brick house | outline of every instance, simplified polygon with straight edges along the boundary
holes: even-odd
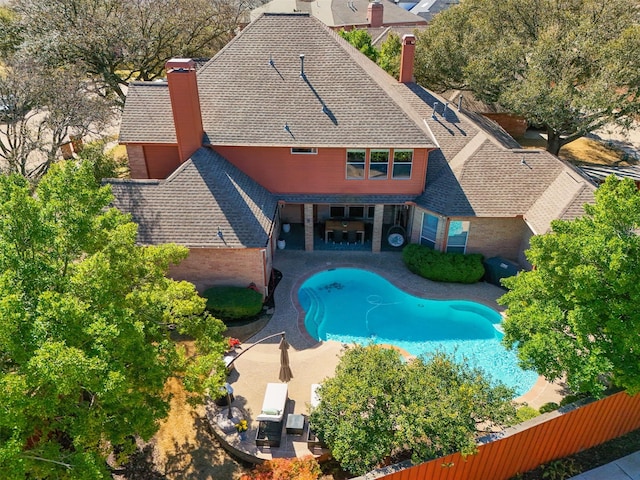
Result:
[[[582,213],[582,204],[593,201],[594,186],[569,165],[544,151],[522,149],[507,133],[485,118],[461,110],[412,82],[415,37],[404,36],[400,78],[392,78],[318,20],[307,14],[265,14],[249,25],[211,60],[200,67],[189,59],[173,59],[167,63],[167,82],[135,82],[130,87],[122,120],[120,142],[127,146],[132,180],[111,180],[117,208],[131,213],[139,228],[140,244],[173,242],[190,247],[190,257],[171,271],[172,276],[193,281],[200,290],[214,284],[256,285],[267,296],[276,242],[283,222],[295,225],[303,232],[305,250],[309,251],[329,238],[321,228],[334,218],[348,218],[366,226],[359,239],[374,253],[388,246],[390,227],[400,227],[406,240],[427,245],[438,250],[497,255],[525,265],[524,253],[531,235],[545,233],[554,218],[574,218]]]

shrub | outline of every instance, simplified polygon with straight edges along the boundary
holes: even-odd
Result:
[[[210,288],[203,292],[203,296],[207,301],[206,306],[207,310],[214,316],[226,320],[236,320],[253,317],[261,311],[263,299],[261,294],[250,288],[237,287],[231,286],[220,286]]]
[[[587,397],[589,395],[585,394],[573,394],[565,397],[561,400],[560,405],[561,406],[565,406]]]
[[[561,406],[554,402],[548,402],[541,406],[539,410],[541,414],[546,413],[557,410],[557,409]]]
[[[446,282],[469,283],[476,283],[483,277],[485,270],[483,264],[483,256],[479,254],[443,253],[421,245],[415,244],[409,244],[403,250],[403,260],[410,271],[425,278],[436,281]]]
[[[530,406],[526,405],[517,409],[516,416],[519,423],[523,422],[530,419],[534,418],[540,415],[541,412]]]

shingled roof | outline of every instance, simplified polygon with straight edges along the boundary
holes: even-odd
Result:
[[[202,148],[165,180],[109,180],[114,194],[114,206],[121,210],[131,213],[134,221],[139,225],[138,242],[142,244],[159,244],[172,242],[190,247],[233,248],[263,248],[267,245],[277,207],[277,200],[266,190],[211,149]],[[222,239],[216,233],[221,231]]]
[[[593,194],[595,187],[572,166],[545,151],[533,149],[524,149],[495,123],[487,119],[478,120],[473,113],[457,110],[455,105],[447,105],[445,100],[414,84],[410,93],[402,91],[424,118],[440,149],[430,153],[425,190],[416,200],[417,205],[441,215],[455,217],[511,217],[522,216],[536,234],[548,232],[551,220],[558,218],[570,219],[582,214],[582,204],[593,202]]]
[[[259,146],[368,147],[400,147],[413,148],[434,146],[422,119],[401,97],[392,98],[389,86],[398,83],[342,38],[315,18],[301,14],[266,14],[247,27],[212,59],[196,72],[206,141],[213,145]],[[163,141],[167,143],[175,143],[175,134],[170,132],[173,123],[166,83],[158,83],[151,86],[134,84],[132,100],[127,99],[120,137],[121,142]],[[301,68],[300,55],[304,55],[304,75],[300,76]],[[162,99],[159,91],[164,88],[166,96]],[[164,103],[164,107],[150,107],[159,103]],[[165,112],[153,110],[163,108]]]
[[[330,27],[348,27],[359,26],[366,27],[369,23],[368,16],[368,8],[369,0],[272,0],[252,10],[249,17],[253,21],[265,13],[285,13],[304,12],[312,15]],[[403,24],[408,25],[426,23],[425,19],[398,6],[390,1],[383,1],[383,25]]]

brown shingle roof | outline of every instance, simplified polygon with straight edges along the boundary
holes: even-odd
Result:
[[[133,82],[129,87],[121,122],[119,142],[124,143],[132,142],[145,143],[176,143],[176,138],[167,82]]]
[[[267,191],[211,149],[202,148],[165,180],[110,180],[115,199],[114,206],[125,212],[131,213],[134,221],[139,224],[138,242],[142,244],[159,244],[171,242],[191,247],[232,248],[261,248],[267,245],[277,207],[277,200]],[[217,234],[218,230],[222,232],[224,242]]]
[[[205,137],[210,144],[229,145],[278,146],[424,147],[432,145],[423,121],[400,97],[392,98],[397,81],[371,63],[369,59],[315,18],[298,14],[282,15],[268,14],[256,20],[197,72]],[[122,142],[158,141],[175,142],[175,133],[168,134],[172,121],[168,97],[162,100],[158,95],[159,86],[144,88],[135,84],[131,101],[127,99],[121,137]],[[152,122],[148,118],[153,111],[148,104],[164,103],[164,112],[158,112]],[[300,54],[304,54],[304,79],[300,75]],[[140,98],[147,94],[155,96],[146,100]]]

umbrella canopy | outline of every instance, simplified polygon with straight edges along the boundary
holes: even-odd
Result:
[[[283,333],[279,346],[281,352],[280,359],[280,372],[279,377],[280,381],[285,382],[290,381],[293,377],[291,369],[289,363],[289,358],[288,353],[289,345],[285,338]]]

